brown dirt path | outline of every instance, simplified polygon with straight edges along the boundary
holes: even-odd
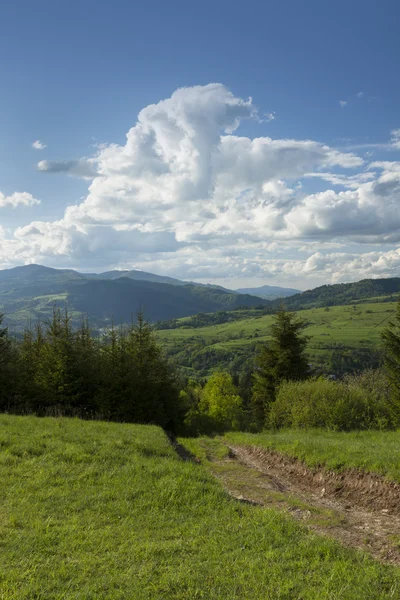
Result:
[[[308,469],[302,462],[282,455],[274,451],[247,446],[229,445],[229,456],[219,460],[209,456],[211,470],[231,495],[240,501],[279,509],[289,513],[320,533],[337,539],[345,545],[364,550],[383,562],[400,565],[400,486],[381,477],[355,471],[347,471],[340,474],[321,469],[317,470]]]

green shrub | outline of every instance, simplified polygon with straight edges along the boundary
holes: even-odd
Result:
[[[369,371],[358,376],[350,376],[339,382],[327,380],[323,378],[302,381],[281,383],[275,403],[273,403],[269,417],[269,425],[274,428],[285,427],[325,427],[329,429],[347,431],[357,429],[387,429],[395,427],[397,423],[397,417],[391,406],[389,386],[384,374],[380,371]]]

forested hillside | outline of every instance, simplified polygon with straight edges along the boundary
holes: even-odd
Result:
[[[355,302],[370,300],[376,298],[386,297],[386,301],[395,301],[400,291],[400,278],[387,278],[383,279],[367,279],[356,282],[343,284],[326,285],[315,288],[284,299],[286,308],[294,310],[302,308],[322,307],[326,306],[343,305]],[[279,306],[279,302],[274,303],[275,308]]]
[[[267,301],[254,296],[239,294],[219,287],[190,284],[169,278],[138,271],[113,271],[100,274],[84,274],[71,270],[61,270],[35,265],[0,271],[0,312],[6,313],[6,321],[12,330],[21,332],[28,320],[46,319],[51,316],[54,305],[61,308],[67,307],[74,323],[78,324],[83,314],[89,316],[92,326],[97,329],[101,329],[113,320],[117,323],[129,323],[137,310],[144,310],[147,319],[153,322],[188,316],[203,312],[209,313],[220,310],[231,310],[243,306],[267,305]]]
[[[229,369],[232,373],[249,369],[258,346],[270,339],[270,329],[274,319],[270,306],[262,308],[227,312],[218,312],[211,315],[201,315],[172,322],[170,328],[165,323],[157,334],[167,353],[179,365],[185,368],[186,372],[206,376],[215,368]],[[309,309],[297,313],[307,322],[305,332],[309,339],[307,350],[308,359],[317,373],[336,374],[338,375],[380,365],[382,360],[380,334],[387,323],[395,313],[396,302],[364,303]]]

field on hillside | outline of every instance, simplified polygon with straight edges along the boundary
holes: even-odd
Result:
[[[316,367],[321,367],[331,372],[340,372],[343,362],[348,358],[350,371],[355,360],[365,361],[367,367],[370,360],[372,366],[377,366],[381,332],[396,309],[396,302],[382,302],[380,303],[365,303],[310,309],[297,312],[298,316],[306,321],[307,325],[303,333],[310,337],[307,352],[311,363]],[[175,329],[157,331],[157,336],[169,356],[174,357],[177,363],[185,367],[194,367],[201,370],[204,376],[215,366],[227,368],[236,357],[242,357],[243,361],[254,354],[257,343],[267,341],[270,334],[270,328],[274,318],[272,315],[263,315],[254,311],[253,317],[249,310],[242,319],[223,324],[197,328],[180,327]],[[357,368],[356,361],[353,368]]]
[[[226,434],[225,438],[229,442],[276,450],[286,455],[298,458],[311,467],[318,467],[323,466],[329,469],[338,470],[355,468],[364,471],[381,475],[400,483],[400,431],[373,431],[333,432],[325,430],[301,430],[288,429],[277,431],[267,431],[257,434],[231,432]]]
[[[364,597],[371,599],[397,598],[400,590],[399,569],[381,565],[362,553],[346,549],[329,539],[314,534],[302,525],[275,510],[253,506],[232,499],[202,465],[179,460],[163,431],[155,427],[62,419],[19,417],[0,415],[0,542],[1,548],[0,597],[6,600],[57,599],[69,600],[190,598],[225,599],[360,599],[360,589]]]

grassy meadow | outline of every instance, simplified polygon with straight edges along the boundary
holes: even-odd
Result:
[[[304,526],[275,510],[247,505],[230,498],[204,466],[178,459],[163,431],[158,427],[61,419],[0,415],[0,598],[4,600],[27,600],[172,599],[321,599],[371,599],[398,598],[400,593],[400,572],[396,568],[379,564],[363,553],[350,550],[327,538],[314,534]]]
[[[353,468],[381,475],[400,483],[400,431],[367,431],[337,432],[320,429],[308,430],[285,429],[277,431],[267,431],[257,434],[238,432],[228,432],[225,436],[226,441],[238,444],[255,446],[274,450],[301,460],[310,467],[318,467],[323,466],[329,469],[338,470]]]
[[[372,302],[312,309],[298,311],[298,316],[308,324],[303,333],[309,337],[307,352],[311,362],[316,365],[327,363],[334,350],[342,351],[380,349],[380,334],[397,307],[395,302]],[[263,315],[256,311],[243,311],[243,317],[231,322],[204,327],[194,328],[185,326],[174,329],[157,331],[157,337],[168,354],[177,357],[177,362],[182,362],[187,366],[183,357],[179,353],[180,348],[183,354],[185,350],[196,347],[196,352],[213,353],[215,357],[215,366],[218,366],[218,355],[224,368],[229,364],[229,354],[233,358],[238,355],[247,353],[251,355],[257,343],[268,341],[270,336],[270,328],[274,319],[273,315]],[[185,319],[179,321],[184,325]]]

